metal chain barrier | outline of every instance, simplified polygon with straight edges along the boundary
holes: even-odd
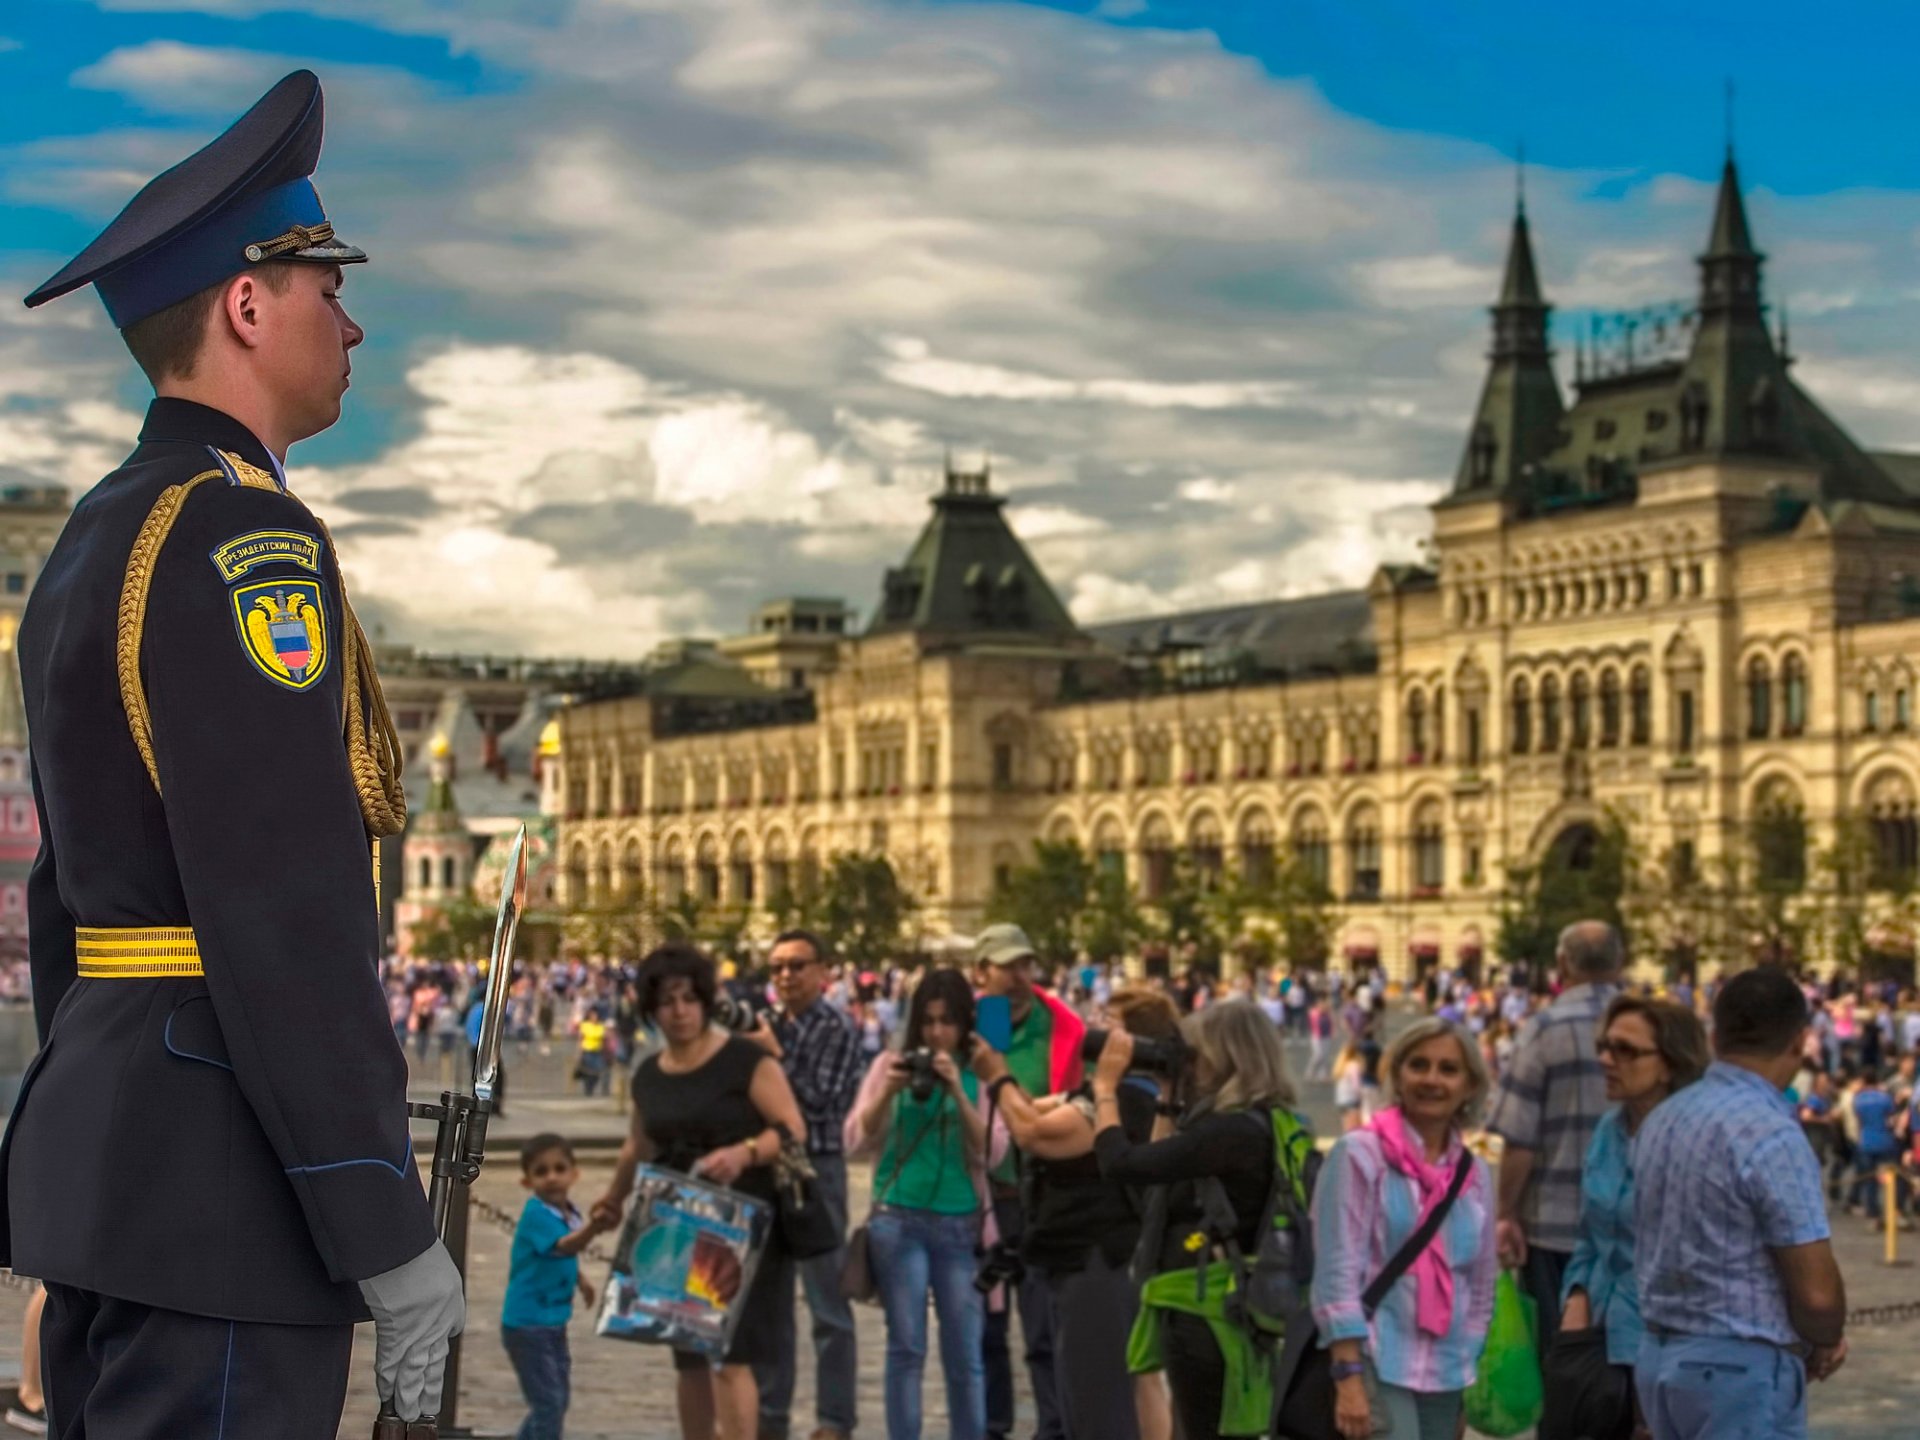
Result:
[[[476,1196],[471,1196],[471,1210],[473,1214],[485,1219],[507,1234],[512,1235],[517,1228],[519,1216]],[[615,1257],[598,1246],[590,1245],[580,1253],[581,1257],[611,1266]]]

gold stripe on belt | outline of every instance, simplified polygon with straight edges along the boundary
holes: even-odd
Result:
[[[76,942],[78,975],[83,978],[150,978],[204,975],[195,935],[190,927],[77,927]]]

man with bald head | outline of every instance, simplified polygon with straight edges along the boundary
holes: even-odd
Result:
[[[1597,1123],[1607,1108],[1605,1079],[1595,1051],[1596,1033],[1610,1000],[1617,994],[1626,956],[1619,931],[1604,921],[1590,920],[1569,925],[1559,936],[1555,957],[1563,993],[1522,1027],[1511,1062],[1500,1081],[1488,1128],[1504,1140],[1499,1192],[1499,1241],[1502,1264],[1521,1266],[1523,1282],[1537,1304],[1542,1354],[1557,1332],[1562,1278],[1577,1240],[1583,1162]]]

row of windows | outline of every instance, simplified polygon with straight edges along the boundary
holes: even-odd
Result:
[[[1643,665],[1630,671],[1624,698],[1617,670],[1602,670],[1597,690],[1586,671],[1576,671],[1568,680],[1564,698],[1559,677],[1550,674],[1542,677],[1536,692],[1525,677],[1516,680],[1510,693],[1509,745],[1513,754],[1556,753],[1570,743],[1572,749],[1650,744],[1652,705],[1650,672]],[[1691,736],[1691,694],[1685,696],[1688,719],[1683,728]]]
[[[1652,573],[1643,565],[1574,577],[1516,582],[1510,591],[1512,616],[1515,621],[1540,620],[1611,612],[1649,604],[1653,589]],[[1494,590],[1484,585],[1462,586],[1454,594],[1453,619],[1462,626],[1487,624],[1492,614]],[[1666,599],[1699,598],[1705,591],[1705,570],[1700,561],[1668,566]]]

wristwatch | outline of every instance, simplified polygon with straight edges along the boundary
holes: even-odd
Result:
[[[1367,1367],[1364,1361],[1333,1361],[1330,1366],[1331,1377],[1335,1382],[1364,1375]]]

